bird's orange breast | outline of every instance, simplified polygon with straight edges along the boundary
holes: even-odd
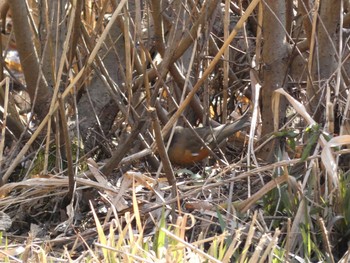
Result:
[[[214,149],[229,136],[233,135],[237,131],[241,129],[250,125],[249,116],[245,114],[243,117],[233,123],[229,124],[225,124],[218,126],[214,128],[210,127],[205,127],[195,128],[194,130],[197,134],[196,136],[192,129],[177,126],[175,129],[172,140],[170,146],[168,150],[168,155],[171,162],[178,165],[184,166],[188,166],[200,161],[207,157],[209,154],[209,150],[203,146],[203,141],[210,149]]]
[[[174,164],[175,164],[183,166],[192,165],[192,164],[200,161],[207,157],[208,157],[209,153],[208,149],[204,148],[204,147],[197,152],[193,152],[189,149],[181,148],[181,146],[177,146],[175,144],[174,146],[170,148],[168,153],[170,161]]]

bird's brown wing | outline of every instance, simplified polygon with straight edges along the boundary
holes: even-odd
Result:
[[[206,128],[198,128],[194,129],[194,131],[189,128],[183,128],[183,133],[181,136],[181,143],[186,149],[190,151],[194,154],[198,153],[204,146],[203,145],[201,141],[198,137],[202,138],[205,143],[206,139],[206,136],[202,137],[205,133]],[[196,132],[198,135],[198,136],[194,133]]]

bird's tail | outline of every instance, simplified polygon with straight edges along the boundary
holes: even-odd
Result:
[[[225,124],[225,125],[220,127],[220,126],[217,128],[222,128],[217,130],[217,134],[216,132],[214,133],[216,141],[216,144],[219,144],[228,137],[232,135],[238,131],[241,130],[246,127],[250,126],[251,122],[250,121],[250,115],[247,111],[241,118],[229,124]]]

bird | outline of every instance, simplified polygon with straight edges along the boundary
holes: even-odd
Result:
[[[200,127],[191,129],[180,126],[175,126],[174,134],[168,149],[168,156],[172,164],[183,166],[190,166],[200,161],[209,156],[210,152],[207,148],[213,150],[227,138],[242,129],[250,125],[250,117],[248,114],[244,114],[241,118],[232,123],[220,125],[216,127]],[[202,141],[197,137],[199,136],[204,141],[208,148],[203,145]],[[195,131],[198,136],[193,132]]]

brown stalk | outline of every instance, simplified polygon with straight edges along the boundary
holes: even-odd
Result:
[[[176,181],[173,169],[168,156],[164,143],[161,131],[161,127],[158,120],[155,108],[149,108],[149,111],[151,115],[155,137],[156,142],[157,146],[157,150],[159,154],[160,158],[162,162],[164,171],[169,184],[172,188],[172,196],[173,198],[177,198],[177,192]],[[175,219],[175,207],[176,206],[172,205],[172,217],[174,221]]]
[[[175,122],[180,116],[201,86],[209,75],[214,69],[215,66],[219,61],[225,50],[229,45],[236,35],[238,31],[243,27],[244,23],[248,18],[253,11],[260,0],[255,0],[251,2],[251,3],[244,14],[237,23],[235,27],[231,32],[229,36],[219,51],[203,74],[202,78],[198,80],[198,81],[193,88],[186,98],[180,106],[176,113],[174,114],[166,125],[162,130],[163,134],[167,134]]]
[[[107,177],[111,177],[110,176],[114,168],[115,169],[119,164],[123,157],[127,154],[138,135],[139,135],[140,131],[146,122],[145,120],[140,120],[142,121],[137,121],[134,126],[134,128],[124,143],[120,144],[113,153],[112,157],[111,157],[105,165],[101,168],[101,172]]]
[[[67,119],[66,117],[63,99],[62,98],[60,94],[58,96],[59,105],[59,109],[61,122],[61,131],[63,134],[64,143],[65,147],[65,155],[67,163],[68,185],[68,192],[64,200],[68,203],[67,204],[63,203],[63,205],[68,205],[71,201],[72,199],[75,186],[74,171],[73,167],[72,148],[71,142],[68,131]]]

